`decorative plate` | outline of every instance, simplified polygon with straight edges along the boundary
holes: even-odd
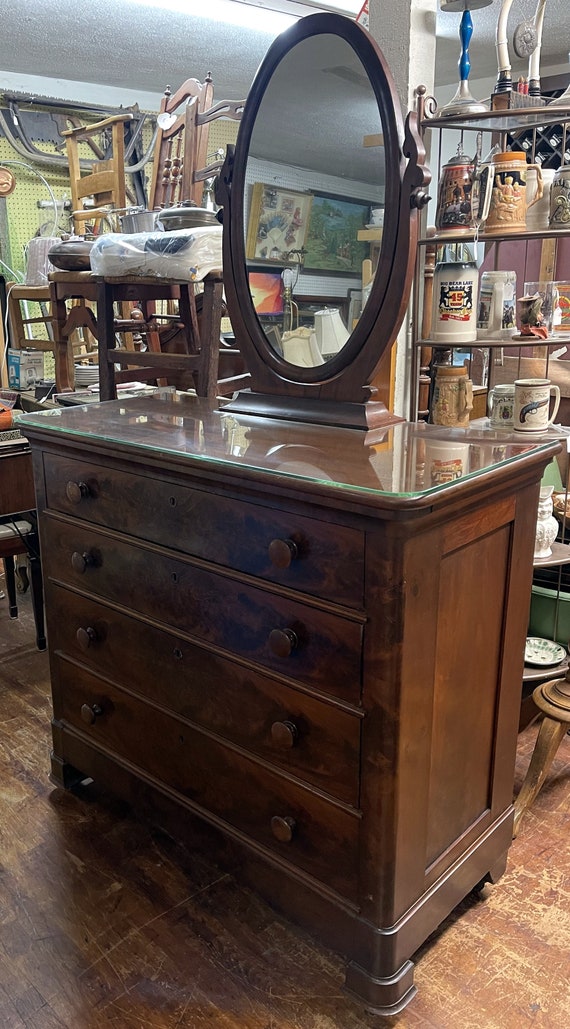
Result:
[[[546,667],[556,665],[563,661],[566,656],[566,651],[564,647],[550,640],[536,637],[527,637],[525,648],[525,664],[529,665]]]
[[[5,197],[11,194],[15,188],[16,182],[15,176],[13,174],[8,168],[0,167],[0,196]]]

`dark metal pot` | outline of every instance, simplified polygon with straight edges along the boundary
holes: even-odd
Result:
[[[78,237],[60,241],[52,247],[48,253],[48,259],[55,268],[66,271],[77,271],[90,270],[90,254],[94,241]]]
[[[207,226],[218,226],[219,222],[214,211],[198,207],[190,203],[184,203],[180,205],[159,211],[157,215],[158,223],[162,225],[165,231],[170,231],[178,229],[193,228]]]

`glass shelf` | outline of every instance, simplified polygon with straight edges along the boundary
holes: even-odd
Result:
[[[472,114],[467,117],[461,116],[424,118],[421,123],[423,130],[434,128],[497,132],[511,132],[520,129],[527,129],[538,128],[550,124],[560,124],[570,121],[570,106],[547,105],[527,108],[515,108],[508,110],[485,111]]]
[[[570,333],[561,333],[554,336],[550,336],[545,339],[538,337],[526,337],[522,339],[515,337],[507,339],[483,338],[468,342],[453,342],[449,340],[442,342],[426,338],[416,339],[414,345],[418,347],[430,347],[436,349],[446,349],[458,351],[467,351],[475,348],[482,349],[488,348],[493,349],[501,348],[516,349],[524,349],[532,347],[555,347],[562,344],[570,344]]]
[[[509,233],[486,233],[482,230],[477,237],[477,242],[498,243],[509,241],[516,241],[522,239],[527,240],[551,238],[556,239],[565,238],[570,234],[567,230],[553,229],[543,229],[538,231],[526,230]],[[451,243],[460,243],[473,244],[475,240],[475,232],[462,232],[458,233],[447,231],[443,233],[436,233],[427,237],[423,237],[418,240],[418,245],[432,245],[441,246]]]

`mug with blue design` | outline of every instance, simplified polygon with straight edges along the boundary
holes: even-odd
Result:
[[[560,404],[560,390],[558,386],[551,383],[549,379],[531,378],[515,380],[515,392],[513,426],[516,431],[531,433],[543,432],[553,423]],[[550,411],[550,398],[554,396],[554,403]]]

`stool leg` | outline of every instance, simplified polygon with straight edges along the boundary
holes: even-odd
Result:
[[[15,568],[13,556],[8,556],[3,558],[6,585],[6,589],[9,605],[9,616],[12,618],[17,618],[18,612],[16,597]]]
[[[58,297],[57,289],[54,283],[50,283],[50,297],[52,316],[52,323],[54,342],[55,376],[57,392],[66,392],[73,391],[75,386],[74,374],[74,363],[72,343],[64,328],[67,317],[67,310],[65,300]]]
[[[561,741],[568,729],[568,723],[545,717],[541,725],[529,767],[522,787],[515,801],[515,814],[513,836],[517,835],[521,819],[538,794],[547,776]]]
[[[34,616],[36,632],[36,641],[38,649],[42,651],[46,649],[46,642],[44,622],[43,582],[40,557],[35,554],[30,554],[29,560],[32,590],[32,605]],[[36,537],[36,549],[38,544]]]
[[[204,303],[202,311],[200,363],[198,372],[197,393],[202,396],[215,397],[218,391],[218,376],[220,345],[220,330],[222,311],[223,289],[223,282],[206,277],[204,285]]]
[[[113,294],[111,286],[101,281],[98,289],[97,312],[97,320],[99,332],[98,346],[100,401],[113,400],[117,398],[114,366],[112,356],[112,351],[115,347]]]

